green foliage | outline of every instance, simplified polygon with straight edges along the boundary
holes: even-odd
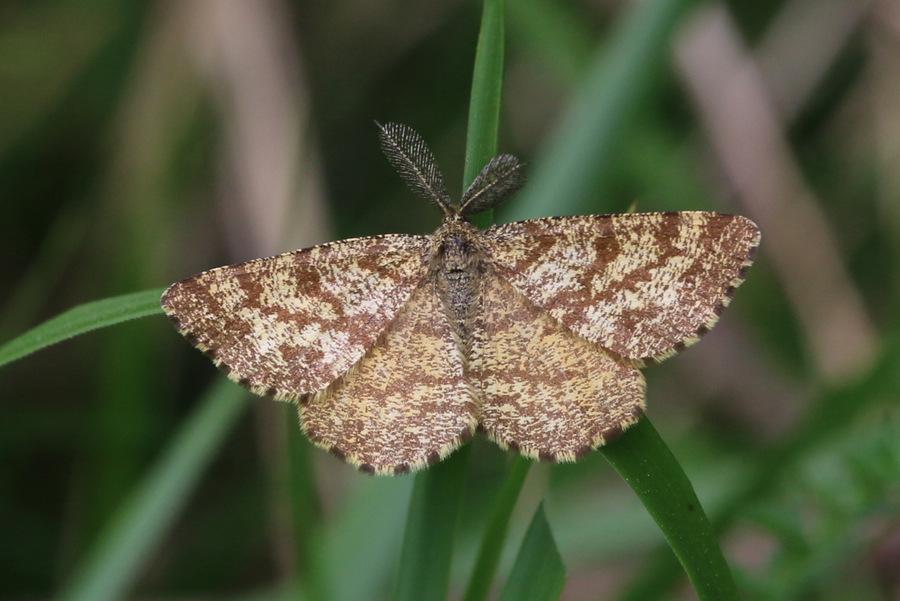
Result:
[[[677,461],[651,424],[646,416],[617,440],[599,450],[630,485],[660,528],[688,575],[700,599],[737,599],[738,595],[728,566],[718,547],[713,530],[690,482]]]
[[[500,596],[500,601],[548,601],[558,599],[565,583],[565,571],[546,518],[543,505],[539,505],[536,511],[520,548],[508,580]]]
[[[226,380],[221,380],[201,401],[196,411],[186,419],[167,445],[164,455],[147,472],[143,482],[102,532],[91,554],[86,557],[82,565],[58,597],[67,601],[105,601],[123,597],[146,564],[152,553],[158,550],[161,539],[171,527],[200,478],[215,456],[224,439],[247,406],[246,393]]]
[[[748,590],[755,599],[797,598],[814,594],[823,599],[841,599],[851,597],[867,586],[867,568],[859,563],[861,557],[879,550],[870,548],[869,531],[896,519],[896,509],[900,503],[900,427],[896,416],[873,412],[853,427],[841,432],[835,440],[820,446],[795,463],[780,477],[770,493],[748,508],[742,526],[753,529],[773,542],[778,550],[765,567],[765,579],[748,573],[743,575]],[[869,594],[874,596],[878,593],[869,583]]]
[[[900,330],[896,325],[900,223],[890,127],[894,103],[858,115],[858,100],[889,92],[893,73],[882,54],[797,34],[774,57],[818,51],[800,77],[772,81],[800,83],[822,63],[830,65],[798,101],[785,135],[825,224],[832,224],[834,249],[874,337],[856,373],[840,375],[823,369],[803,309],[783,279],[784,247],[804,266],[807,223],[793,223],[788,233],[763,230],[762,257],[716,332],[683,356],[647,370],[650,421],[645,419],[604,451],[574,466],[542,466],[477,443],[420,476],[375,479],[359,475],[314,449],[298,434],[294,407],[246,398],[177,337],[163,318],[122,323],[158,313],[159,286],[201,269],[342,236],[433,229],[438,216],[409,198],[380,156],[372,120],[408,122],[432,144],[443,169],[467,183],[493,153],[509,151],[530,162],[530,185],[498,213],[498,221],[575,212],[712,209],[751,214],[760,209],[720,186],[722,142],[710,143],[702,110],[690,109],[683,70],[670,67],[701,2],[653,0],[616,7],[535,0],[385,5],[364,17],[340,3],[280,5],[281,15],[235,2],[241,12],[174,4],[126,9],[95,0],[75,4],[52,0],[9,7],[0,26],[0,221],[3,230],[0,367],[0,597],[84,599],[178,596],[341,601],[397,598],[482,600],[559,598],[567,571],[573,598],[671,599],[687,572],[700,598],[736,598],[730,565],[743,598],[881,599],[893,581],[882,565],[897,565],[889,545],[900,507],[900,425],[895,392],[900,388]],[[803,32],[802,24],[774,18],[785,3],[730,2],[733,31],[754,32],[748,43],[764,60],[769,23]],[[853,332],[837,329],[831,347],[850,352]],[[580,597],[583,582],[614,582]],[[820,303],[854,303],[822,292]],[[325,232],[323,214],[331,215],[336,232]],[[726,564],[716,540],[727,541]],[[855,22],[864,35],[873,23]]]

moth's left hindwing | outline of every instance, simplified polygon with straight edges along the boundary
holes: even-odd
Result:
[[[324,391],[312,396],[299,407],[303,430],[313,442],[366,472],[385,474],[414,471],[443,458],[472,436],[478,421],[478,405],[464,367],[466,361],[438,295],[436,279],[432,276],[424,279],[387,328],[359,362]]]

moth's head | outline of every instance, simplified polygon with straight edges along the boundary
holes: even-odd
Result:
[[[452,203],[433,154],[420,135],[408,126],[393,123],[383,124],[376,123],[380,130],[380,138],[382,149],[388,160],[414,192],[437,205],[447,217],[458,217],[467,218],[476,213],[497,207],[507,200],[526,183],[524,164],[512,155],[499,155],[488,162],[463,195],[458,205]]]

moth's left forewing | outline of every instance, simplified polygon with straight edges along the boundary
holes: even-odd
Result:
[[[693,343],[715,323],[737,286],[743,281],[760,239],[759,230],[753,222],[743,217],[707,212],[679,212],[545,218],[496,226],[483,233],[489,246],[491,267],[520,293],[581,336],[625,358],[640,362],[663,359]]]
[[[427,271],[425,256],[432,242],[425,236],[389,235],[343,240],[204,272],[171,285],[160,300],[164,311],[193,345],[206,353],[230,378],[255,392],[286,400],[296,400],[325,388],[358,362],[404,305]]]

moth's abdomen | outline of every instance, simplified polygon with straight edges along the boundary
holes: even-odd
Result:
[[[438,281],[437,290],[441,300],[445,315],[465,348],[469,348],[473,321],[479,304],[482,275],[484,267],[482,254],[476,242],[474,230],[464,229],[460,231],[451,231],[439,237],[440,241],[434,266],[434,274]]]

